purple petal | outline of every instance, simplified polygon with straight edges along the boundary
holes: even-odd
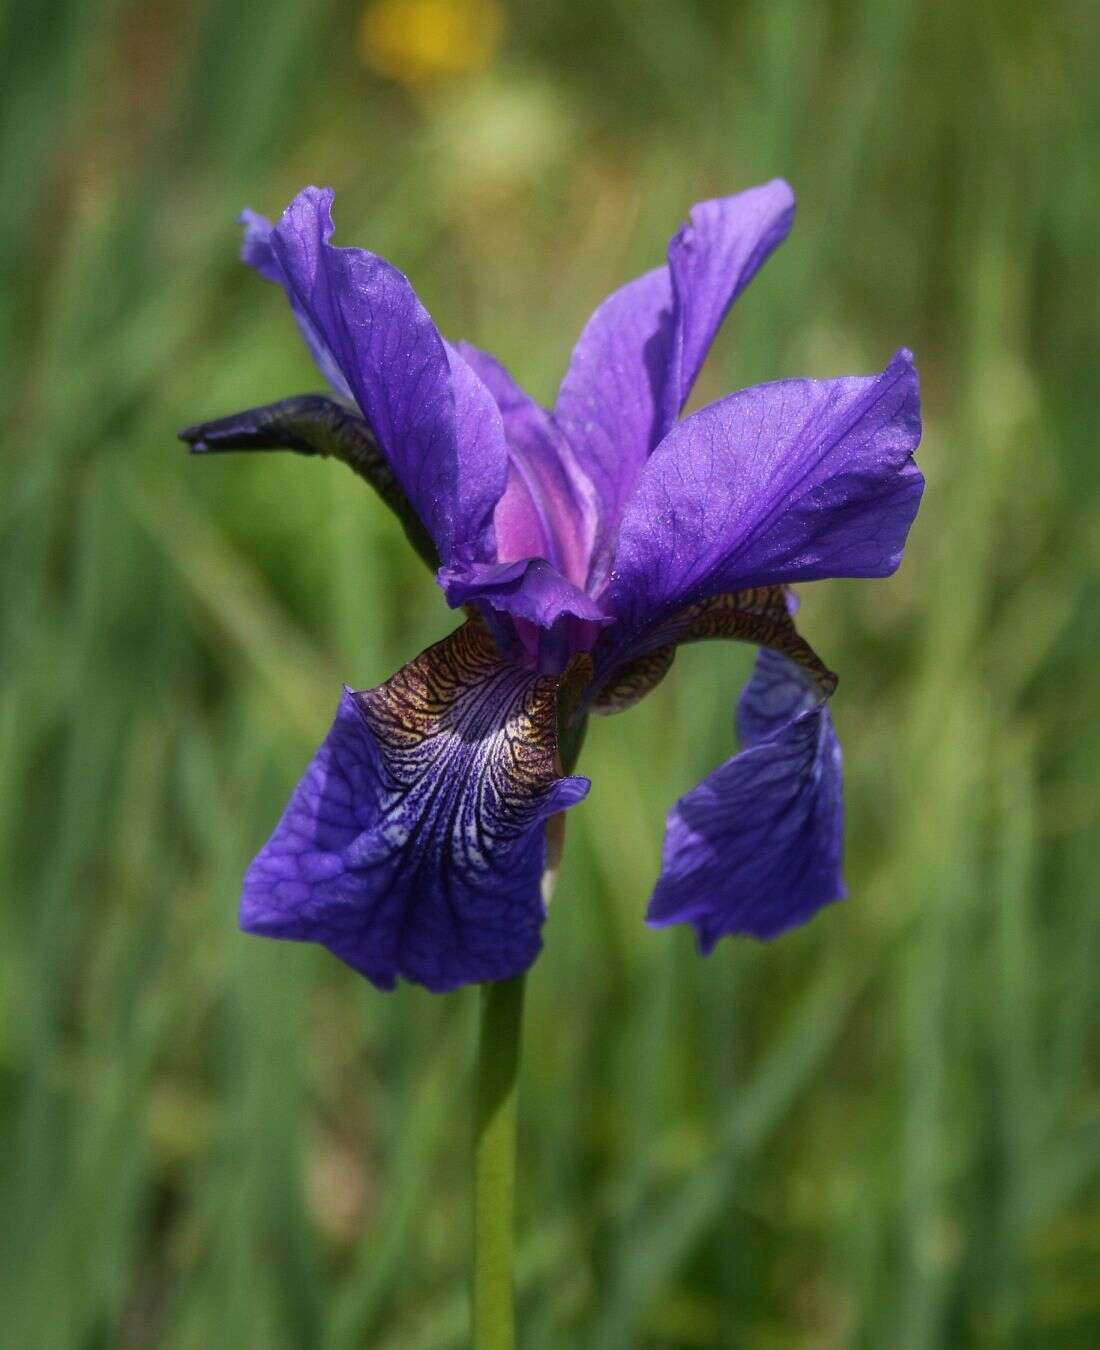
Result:
[[[266,279],[282,287],[287,292],[296,321],[316,364],[334,391],[348,402],[354,402],[354,397],[332,353],[294,293],[287,285],[281,267],[272,250],[271,237],[273,226],[270,220],[246,208],[237,220],[245,227],[240,260],[254,268]]]
[[[675,298],[673,320],[674,338],[663,421],[664,431],[671,427],[686,402],[716,334],[731,305],[791,230],[795,209],[794,193],[785,181],[778,179],[730,197],[705,201],[692,208],[688,222],[671,241],[668,254]]]
[[[605,567],[615,524],[642,465],[661,435],[664,391],[671,345],[672,287],[668,267],[658,268],[638,278],[606,298],[588,321],[574,349],[556,401],[555,416],[594,488],[600,514],[593,560],[593,580],[598,580]]]
[[[593,488],[577,464],[572,448],[549,414],[530,398],[498,360],[462,341],[455,346],[492,395],[501,413],[510,461],[507,486],[495,509],[494,520],[498,562],[509,562],[532,557],[544,558],[569,580],[583,588],[587,575],[595,531],[596,507]]]
[[[499,412],[490,394],[464,360],[446,346],[405,276],[384,260],[364,250],[331,246],[333,192],[308,187],[295,198],[269,236],[268,247],[295,309],[340,370],[401,485],[445,560],[493,557],[492,512],[505,486],[507,453]],[[246,252],[263,270],[267,265],[261,230],[246,237]]]
[[[601,582],[617,521],[646,458],[671,427],[685,402],[715,334],[730,305],[789,230],[793,214],[793,196],[788,185],[779,180],[734,196],[700,203],[692,209],[690,220],[669,244],[669,265],[651,271],[612,294],[591,316],[575,348],[559,392],[555,412],[597,494],[601,518],[591,580]]]
[[[791,380],[748,389],[707,407],[676,426],[648,462],[624,515],[610,584],[600,602],[621,621],[611,630],[616,645],[627,644],[644,628],[693,602],[722,592],[829,577],[886,576],[896,569],[923,490],[923,479],[911,459],[921,435],[917,376],[909,352],[901,351],[881,375],[821,381]]]
[[[492,395],[505,419],[511,414],[516,413],[526,416],[532,408],[548,416],[530,397],[506,367],[493,355],[464,340],[454,343],[456,349],[472,368]]]
[[[399,976],[441,992],[472,982],[510,978],[530,966],[540,948],[545,908],[540,894],[547,817],[577,803],[588,793],[588,779],[557,776],[556,681],[502,664],[485,629],[475,620],[433,647],[379,688],[359,693],[346,690],[332,729],[293,795],[284,816],[245,877],[240,924],[249,932],[322,943],[381,988],[392,988]]]
[[[454,432],[456,475],[453,492],[457,507],[454,516],[454,543],[450,557],[463,560],[495,558],[497,554],[493,525],[493,512],[505,489],[508,472],[508,450],[500,414],[491,394],[470,366],[449,342],[444,342],[454,403]],[[440,548],[440,557],[446,560],[448,555]]]
[[[646,916],[653,928],[686,922],[696,926],[701,950],[708,953],[721,935],[739,933],[767,939],[808,920],[820,907],[845,895],[841,869],[843,824],[841,751],[823,699],[795,664],[774,652],[762,651],[738,706],[738,728],[744,748],[679,801],[668,816],[661,874]]]
[[[590,651],[601,628],[612,622],[596,601],[566,579],[543,559],[529,558],[508,563],[464,565],[440,568],[438,578],[451,607],[475,604],[483,607],[502,652],[530,667],[548,673],[561,673],[573,653]],[[509,615],[513,624],[499,624],[494,615]]]

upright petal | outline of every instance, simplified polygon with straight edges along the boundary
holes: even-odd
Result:
[[[607,640],[628,649],[642,631],[691,603],[719,593],[829,577],[885,576],[896,570],[924,485],[912,458],[921,433],[917,376],[909,352],[901,351],[881,375],[820,381],[792,380],[751,388],[712,404],[676,426],[648,462],[624,514],[610,584],[600,603],[619,620]]]
[[[660,267],[630,282],[605,300],[590,317],[575,347],[557,397],[554,414],[595,491],[599,514],[590,579],[596,585],[604,575],[616,524],[643,463],[661,436],[665,386],[672,340],[672,288],[668,267]]]
[[[668,816],[661,874],[648,908],[647,921],[653,928],[686,922],[696,926],[701,950],[708,953],[722,935],[739,933],[767,939],[803,922],[825,904],[845,895],[841,869],[843,826],[841,751],[820,689],[801,667],[775,652],[763,650],[738,706],[738,730],[744,748],[678,802]]]
[[[445,344],[404,274],[366,250],[334,247],[331,242],[333,192],[308,187],[291,203],[264,246],[261,230],[246,247],[261,270],[270,267],[263,248],[268,248],[296,312],[304,317],[304,326],[342,374],[401,485],[444,560],[492,557],[492,511],[506,484],[507,452],[499,412],[490,394],[464,360]]]
[[[453,542],[449,556],[456,560],[488,560],[497,556],[492,515],[507,483],[508,452],[500,413],[491,395],[478,376],[451,343],[444,341],[454,407],[455,480],[452,491],[457,506],[453,514]],[[430,464],[431,448],[429,443],[426,462]],[[441,557],[448,557],[440,548]]]
[[[504,366],[492,356],[463,341],[455,347],[494,397],[502,418],[510,461],[508,483],[494,511],[497,559],[504,564],[531,557],[544,558],[572,583],[584,587],[594,540],[597,511],[594,490],[578,464],[570,444],[551,416],[524,391]]]
[[[777,179],[734,196],[705,201],[692,208],[689,219],[670,243],[668,255],[675,299],[673,321],[674,341],[666,394],[664,430],[670,428],[686,402],[716,334],[731,305],[791,229],[795,210],[794,194],[785,180]]]
[[[472,982],[510,978],[531,965],[541,945],[540,931],[545,911],[539,888],[546,854],[545,820],[586,796],[588,779],[559,776],[556,740],[556,679],[533,675],[501,661],[484,626],[473,620],[374,690],[345,693],[332,729],[296,790],[274,834],[248,870],[242,899],[241,926],[252,933],[320,942],[381,988],[392,988],[399,976],[442,992]]]
[[[349,403],[354,401],[354,396],[331,350],[292,289],[288,287],[282,268],[271,247],[272,221],[247,208],[240,214],[239,223],[245,227],[240,260],[254,268],[266,279],[282,287],[287,293],[298,326],[316,364],[334,391]]]
[[[544,417],[549,416],[527,393],[503,363],[492,354],[464,340],[459,340],[454,344],[455,348],[476,373],[493,397],[506,423],[511,415],[526,417],[534,411],[541,412]]]
[[[602,580],[616,526],[629,493],[646,458],[669,430],[687,399],[711,343],[729,307],[790,229],[795,201],[788,185],[777,180],[734,196],[699,203],[669,246],[668,265],[643,275],[611,295],[591,316],[574,350],[557,399],[555,414],[596,489],[601,517],[590,582],[597,584]]]

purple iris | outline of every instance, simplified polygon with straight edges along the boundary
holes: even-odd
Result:
[[[676,804],[668,817],[662,871],[647,912],[650,925],[693,923],[704,951],[726,933],[773,937],[843,895],[841,756],[826,704],[836,681],[795,629],[790,584],[829,577],[883,577],[895,571],[924,486],[912,457],[920,437],[918,381],[909,352],[900,351],[880,375],[771,383],[732,394],[679,421],[709,346],[730,305],[789,231],[795,202],[781,180],[696,206],[669,246],[667,262],[616,291],[591,316],[575,348],[552,412],[535,404],[491,355],[443,339],[404,275],[369,251],[332,246],[331,190],[304,189],[276,225],[245,212],[244,259],[283,288],[333,397],[306,396],[185,431],[195,450],[283,447],[342,458],[377,487],[432,564],[449,604],[469,614],[460,628],[373,690],[344,692],[333,726],[245,879],[240,922],[251,933],[321,942],[382,989],[403,977],[439,991],[521,973],[540,950],[549,821],[587,795],[588,779],[565,775],[588,713],[616,713],[644,695],[667,673],[679,643],[725,636],[762,648],[737,710],[742,749]]]

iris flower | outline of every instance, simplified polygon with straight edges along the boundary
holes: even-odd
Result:
[[[696,206],[669,246],[667,262],[612,293],[585,324],[551,412],[536,404],[492,355],[442,337],[404,274],[367,250],[333,247],[332,191],[306,188],[275,224],[246,211],[243,259],[284,289],[305,340],[332,389],[187,429],[194,451],[280,447],[341,458],[377,488],[432,566],[449,605],[467,614],[460,627],[373,690],[344,690],[333,725],[244,881],[240,923],[249,933],[320,942],[382,989],[402,978],[438,991],[519,975],[537,957],[546,912],[541,880],[554,858],[562,814],[585,798],[590,781],[569,772],[587,716],[627,709],[666,676],[679,644],[723,637],[756,643],[761,651],[736,711],[741,749],[671,808],[649,925],[693,924],[704,952],[726,933],[773,938],[842,896],[842,758],[827,706],[837,680],[796,630],[791,584],[827,578],[889,576],[897,567],[924,485],[912,456],[920,438],[919,387],[910,353],[900,350],[880,374],[822,380],[790,379],[746,389],[680,417],[710,345],[730,306],[790,229],[795,202],[781,180]]]

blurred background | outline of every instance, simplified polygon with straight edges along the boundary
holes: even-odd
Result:
[[[281,294],[236,263],[240,207],[276,214],[306,182],[337,187],[338,242],[366,244],[407,271],[444,331],[497,351],[532,392],[549,401],[582,321],[608,290],[656,262],[692,202],[784,174],[801,198],[795,231],[735,309],[706,369],[697,403],[759,379],[877,370],[903,342],[916,349],[925,391],[927,493],[902,570],[890,581],[806,587],[802,628],[843,679],[833,706],[847,757],[849,900],[771,946],[730,940],[701,962],[686,929],[652,934],[642,924],[668,805],[733,750],[731,706],[752,654],[734,645],[689,648],[666,684],[624,720],[593,725],[582,762],[595,787],[570,820],[567,859],[530,989],[523,1099],[519,1257],[524,1350],[710,1347],[1087,1347],[1100,1345],[1100,890],[1096,864],[1100,803],[1100,480],[1096,366],[1100,327],[1098,10],[1092,3],[943,5],[932,0],[622,0],[508,5],[491,0],[8,1],[0,41],[0,366],[7,430],[0,474],[0,961],[1,1342],[21,1350],[169,1347],[184,1350],[440,1350],[465,1344],[473,994],[377,993],[322,950],[241,937],[234,926],[239,879],[330,721],[341,683],[376,684],[455,623],[385,509],[342,466],[278,456],[189,461],[174,435],[179,426],[320,386]]]

